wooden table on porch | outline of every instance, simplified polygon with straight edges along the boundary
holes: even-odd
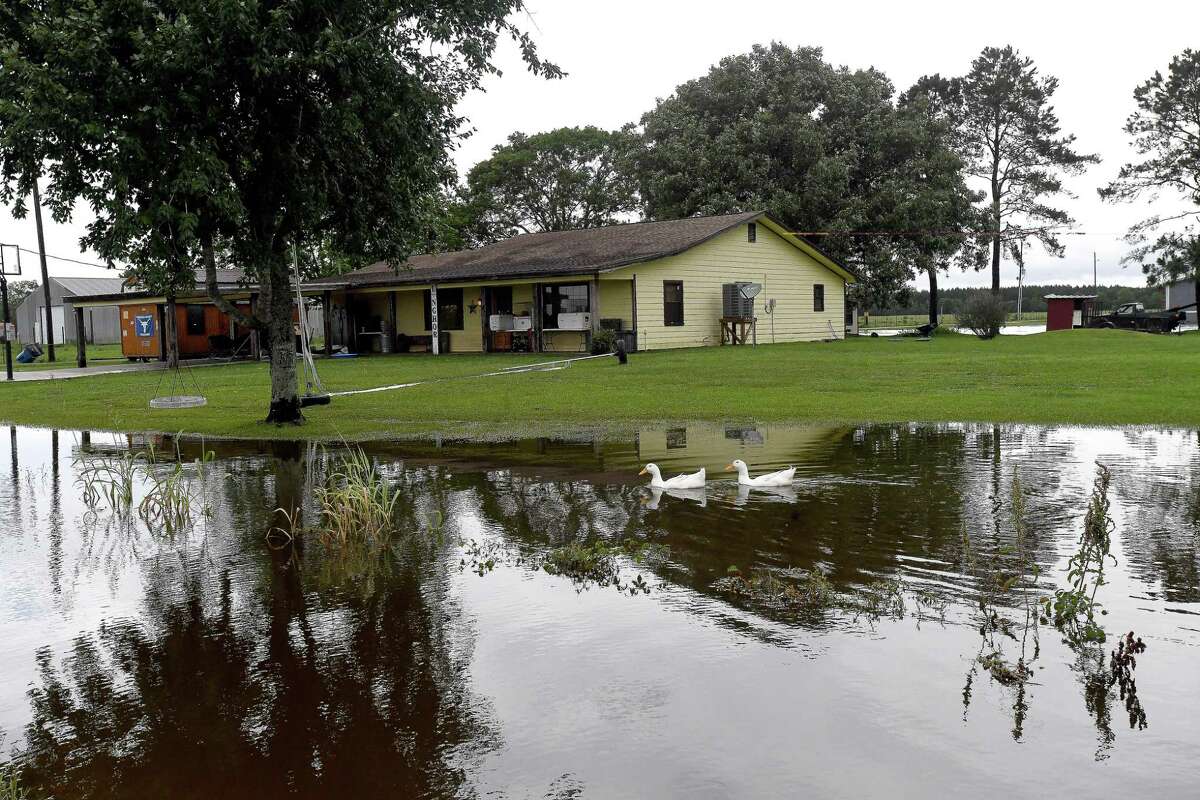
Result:
[[[722,333],[721,345],[730,344],[734,345],[752,343],[756,343],[756,317],[720,317]]]

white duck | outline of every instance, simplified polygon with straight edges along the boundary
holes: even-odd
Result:
[[[756,477],[751,477],[745,462],[739,459],[734,461],[726,467],[727,471],[738,471],[738,485],[752,487],[765,488],[791,486],[793,482],[796,470],[794,466],[786,469],[761,475]]]
[[[695,489],[705,487],[706,475],[704,467],[694,473],[675,476],[664,480],[657,465],[649,463],[640,471],[638,475],[651,474],[650,487],[661,489]]]

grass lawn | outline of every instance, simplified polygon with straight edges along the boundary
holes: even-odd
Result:
[[[210,402],[206,408],[153,412],[146,407],[162,374],[138,373],[0,386],[0,419],[9,422],[95,429],[181,431],[216,436],[290,438],[306,437],[363,438],[431,432],[528,433],[580,426],[623,426],[674,421],[963,421],[1200,426],[1200,357],[1200,335],[1158,336],[1111,330],[1079,330],[984,341],[950,333],[922,343],[912,339],[864,338],[838,342],[703,348],[633,354],[625,367],[610,359],[588,361],[563,369],[484,378],[470,377],[502,367],[535,362],[538,356],[476,355],[405,355],[317,362],[325,385],[332,391],[440,379],[412,388],[334,399],[333,405],[308,409],[306,426],[280,427],[261,425],[268,399],[267,365],[246,363],[190,370]],[[168,374],[160,391],[174,394]]]
[[[76,364],[77,349],[75,343],[56,343],[55,348],[56,361],[52,363],[48,361],[43,346],[43,355],[32,364],[21,364],[15,360],[22,348],[14,342],[13,351],[13,370],[36,370],[74,368]],[[107,363],[126,363],[119,343],[93,345],[89,343],[86,350],[89,366]],[[0,351],[0,367],[4,366],[2,362],[3,353]],[[4,377],[0,371],[0,378]]]

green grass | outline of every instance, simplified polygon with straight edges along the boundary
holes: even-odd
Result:
[[[317,362],[330,391],[436,379],[444,380],[411,388],[335,399],[332,405],[307,409],[307,425],[282,427],[261,425],[268,399],[268,365],[247,363],[190,370],[210,402],[203,408],[153,412],[146,407],[162,374],[138,373],[0,386],[0,419],[10,422],[94,429],[183,431],[211,436],[288,438],[319,437],[357,439],[443,431],[462,433],[531,433],[578,426],[630,426],[678,421],[962,421],[1200,426],[1200,405],[1190,400],[1200,392],[1200,335],[1161,336],[1109,330],[1077,330],[985,341],[950,333],[927,341],[866,337],[839,342],[703,348],[633,354],[625,367],[610,358],[584,362],[565,369],[483,378],[470,377],[506,366],[533,363],[537,356],[477,355],[406,355]],[[160,391],[175,394],[168,374]],[[192,391],[186,372],[180,393]]]
[[[55,348],[56,362],[49,362],[44,347],[42,357],[30,364],[21,364],[15,360],[22,347],[14,343],[13,348],[13,370],[39,370],[72,368],[76,367],[77,346],[73,343],[56,344]],[[88,345],[86,349],[87,358],[90,366],[109,362],[114,363],[126,363],[119,343]],[[0,351],[0,362],[4,354]],[[0,371],[0,378],[4,377]]]

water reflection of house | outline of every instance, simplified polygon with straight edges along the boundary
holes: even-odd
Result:
[[[637,435],[636,462],[654,462],[668,472],[705,467],[711,471],[718,470],[735,458],[746,460],[757,471],[802,464],[816,454],[825,457],[833,445],[845,438],[852,428],[833,425],[721,425],[693,425],[678,427],[640,430]]]

